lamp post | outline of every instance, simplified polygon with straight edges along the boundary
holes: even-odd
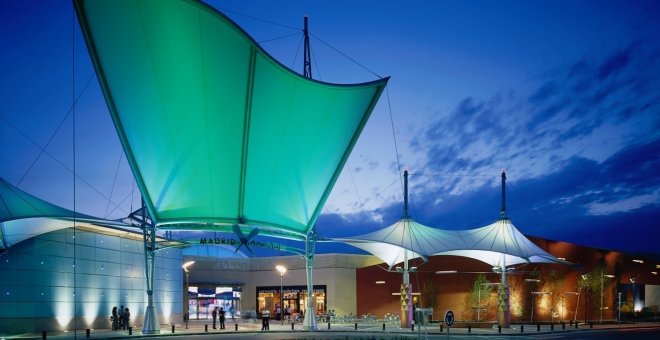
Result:
[[[281,265],[277,265],[275,268],[280,274],[281,283],[280,288],[280,313],[281,323],[284,324],[284,315],[283,294],[283,277],[286,272],[287,272],[287,268]]]
[[[612,278],[615,276],[613,275],[608,274],[605,274],[601,275],[601,285],[600,304],[600,321],[601,325],[603,321],[603,306],[604,286],[604,277]]]
[[[578,284],[579,287],[577,296],[576,307],[574,317],[574,321],[577,325],[578,306],[579,307],[580,294],[583,287],[587,278],[587,276],[586,274],[582,274],[581,276],[582,282]],[[586,299],[585,301],[585,324],[586,322]]]
[[[533,322],[533,318],[534,308],[535,307],[534,302],[534,295],[532,295],[532,300],[530,318],[530,323],[532,323]],[[539,283],[540,281],[540,279],[525,279],[525,282],[532,283]],[[532,294],[534,294],[533,292]]]
[[[189,272],[188,267],[189,267],[195,263],[195,261],[188,261],[182,265],[182,267],[186,275],[185,296],[186,297],[185,302],[185,311],[184,315],[185,323],[185,328],[188,329],[189,311]]]
[[[639,276],[637,275],[630,277],[629,279],[632,285],[632,306],[633,312],[636,311],[635,308],[635,288],[636,278]]]
[[[563,292],[562,299],[562,320],[564,317],[564,297],[563,295],[567,294],[574,295],[578,296],[579,294],[578,292],[574,292],[570,291],[572,292]],[[580,301],[576,301],[576,306],[577,304]]]

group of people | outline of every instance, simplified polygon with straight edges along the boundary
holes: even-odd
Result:
[[[216,329],[216,321],[219,317],[220,330],[225,329],[225,315],[226,313],[222,307],[218,308],[216,306],[212,312],[213,325],[213,329]]]
[[[126,308],[122,305],[118,311],[116,305],[112,310],[111,320],[112,324],[112,330],[127,330],[130,326],[129,322],[130,320],[130,312],[128,308]]]

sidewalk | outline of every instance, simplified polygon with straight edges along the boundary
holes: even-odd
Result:
[[[141,335],[141,326],[134,328],[131,336],[127,330],[114,331],[106,329],[90,330],[90,339],[101,339],[144,338],[191,335],[211,335],[226,336],[226,339],[230,339],[232,333],[259,333],[263,332],[274,333],[303,333],[302,323],[290,324],[285,324],[271,319],[269,331],[261,331],[261,320],[231,319],[226,322],[226,330],[212,329],[212,320],[191,320],[187,329],[182,325],[176,324],[172,334],[172,325],[160,325],[161,334]],[[592,329],[590,324],[579,324],[577,329],[567,323],[563,329],[561,324],[547,325],[513,325],[509,328],[498,329],[498,327],[488,328],[450,328],[450,334],[457,336],[493,336],[502,335],[506,336],[577,332],[591,329],[595,330],[633,328],[647,328],[651,327],[660,329],[660,323],[612,324],[594,324]],[[421,325],[421,329],[416,327],[414,332],[410,329],[403,329],[394,324],[385,324],[385,330],[383,330],[383,323],[358,323],[356,328],[356,324],[342,324],[334,323],[328,328],[328,323],[318,323],[318,331],[314,334],[327,335],[337,332],[346,333],[355,333],[357,337],[370,334],[376,337],[390,335],[413,336],[418,334],[439,335],[448,333],[444,326],[441,334],[439,324]],[[85,329],[74,332],[50,332],[46,334],[47,339],[65,340],[72,339],[85,339],[87,335]],[[42,339],[43,334],[31,333],[30,334],[6,335],[0,335],[0,340],[17,339]]]

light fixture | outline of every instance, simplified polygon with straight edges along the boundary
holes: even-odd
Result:
[[[413,267],[415,266],[409,268],[410,273],[411,272],[415,272],[417,271],[417,267]]]
[[[631,261],[642,264],[645,262],[643,260],[639,259],[634,259]]]
[[[611,274],[610,274],[605,274],[604,276],[609,278],[613,278],[616,276]]]
[[[579,294],[578,292],[574,292],[568,291],[570,292],[564,292],[564,294],[576,295],[580,295]]]
[[[391,294],[394,296],[399,296],[402,294],[399,292],[395,292]]]
[[[403,268],[399,266],[397,266],[396,268],[395,266],[395,271],[400,272],[404,271],[403,270]]]
[[[559,260],[566,261],[566,258],[562,257],[558,257]]]
[[[457,273],[457,270],[440,270],[442,271],[437,271],[434,273],[439,274],[450,274]]]
[[[655,271],[650,272],[654,275],[657,275],[657,272]]]
[[[275,268],[282,276],[287,272],[287,268],[281,265],[276,265]]]
[[[189,261],[185,263],[182,266],[182,267],[184,270],[184,271],[188,272],[188,267],[189,267],[195,263],[195,261]]]
[[[537,283],[540,282],[540,279],[525,279],[526,282],[533,282]]]
[[[375,284],[384,284],[387,282],[380,280],[382,281],[375,281]]]

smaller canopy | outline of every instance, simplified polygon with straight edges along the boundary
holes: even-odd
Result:
[[[20,242],[35,236],[58,230],[74,227],[75,219],[75,227],[84,230],[104,234],[137,239],[141,239],[141,236],[137,237],[135,231],[123,229],[129,226],[122,222],[103,219],[75,212],[53,204],[31,195],[0,178],[0,250],[6,249]],[[184,243],[158,238],[159,247],[180,246]]]
[[[476,259],[489,264],[495,267],[501,267],[504,255],[505,266],[526,263],[555,263],[570,264],[570,263],[559,259],[540,248],[521,233],[512,223],[510,219],[504,217],[489,225],[479,228],[467,230],[461,230],[455,231],[467,244],[468,248],[439,252],[438,255],[451,255],[462,256]]]
[[[506,266],[527,263],[554,263],[571,264],[553,256],[536,245],[519,232],[509,219],[504,217],[485,227],[466,230],[443,230],[423,225],[409,218],[404,218],[389,226],[371,233],[333,240],[346,243],[368,252],[380,258],[391,268],[396,264],[402,262],[406,259],[423,258],[434,255],[451,255],[472,258],[489,264],[494,267],[501,267],[503,258]]]
[[[334,239],[337,241],[343,242],[364,250],[380,258],[391,268],[394,264],[399,263],[406,259],[411,259],[421,257],[425,259],[428,256],[437,253],[439,248],[443,251],[454,249],[465,249],[467,245],[456,232],[429,227],[417,222],[410,218],[403,218],[389,226],[371,233],[342,239]]]

